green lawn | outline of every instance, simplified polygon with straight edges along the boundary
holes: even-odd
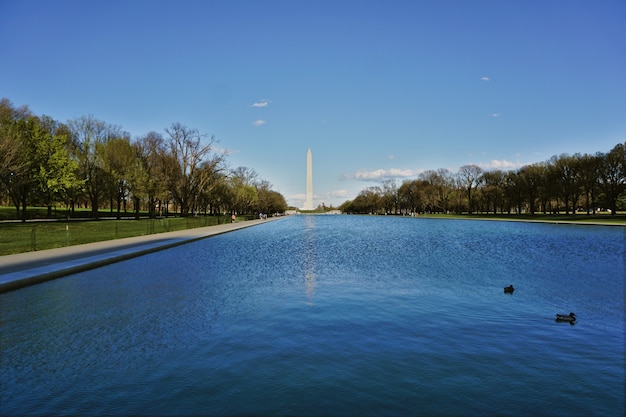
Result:
[[[0,255],[5,255],[81,244],[144,235],[209,226],[230,222],[230,216],[197,216],[199,217],[131,220],[101,220],[97,221],[77,220],[68,222],[64,221],[18,222],[8,222],[0,223]],[[248,220],[244,216],[238,220]]]

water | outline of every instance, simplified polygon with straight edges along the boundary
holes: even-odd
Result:
[[[298,216],[223,235],[9,293],[0,295],[0,415],[341,415],[470,415],[615,416],[624,414],[624,320],[625,228],[609,227],[347,216]],[[579,318],[575,325],[554,322],[554,314],[574,311]],[[512,283],[516,289],[513,295],[503,294],[503,287]]]

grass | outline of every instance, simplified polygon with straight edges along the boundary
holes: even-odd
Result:
[[[230,222],[230,216],[201,216],[197,217],[153,219],[127,220],[73,221],[68,222],[64,221],[30,222],[26,223],[14,222],[0,223],[0,255],[6,255],[82,244],[87,243],[160,233],[215,225]],[[238,220],[248,220],[244,217],[238,217]]]

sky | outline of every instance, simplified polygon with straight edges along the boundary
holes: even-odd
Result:
[[[0,0],[0,97],[6,97],[16,106],[27,105],[36,115],[47,115],[62,122],[88,115],[128,131],[133,139],[152,131],[164,133],[176,121],[216,139],[215,151],[226,151],[228,166],[252,168],[294,207],[303,207],[306,188],[306,153],[312,150],[314,204],[338,205],[357,196],[360,191],[392,178],[400,184],[427,170],[445,168],[454,173],[463,165],[475,164],[485,169],[514,169],[562,154],[607,152],[626,139],[626,2],[622,0],[515,0],[303,1],[240,1]]]

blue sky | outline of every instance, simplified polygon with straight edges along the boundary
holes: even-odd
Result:
[[[425,1],[115,1],[59,1],[0,0],[0,96],[64,122],[87,114],[121,127],[134,138],[150,131],[163,131],[175,121],[215,136],[231,167],[250,167],[286,197],[289,204],[300,207],[304,202],[307,148],[313,149],[314,204],[338,205],[384,179],[395,178],[400,182],[425,170],[443,168],[456,172],[461,165],[476,164],[484,168],[511,169],[548,159],[555,154],[605,152],[626,139],[626,4],[623,0]]]

